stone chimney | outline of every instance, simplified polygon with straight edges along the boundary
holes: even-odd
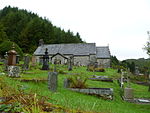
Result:
[[[40,39],[39,42],[39,46],[43,46],[44,44],[44,43],[43,39]]]

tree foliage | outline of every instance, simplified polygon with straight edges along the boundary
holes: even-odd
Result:
[[[18,55],[19,54],[22,58],[23,54],[22,50],[16,43],[9,41],[3,41],[0,45],[1,50],[0,48],[0,54],[4,56],[6,53],[7,52],[12,49],[12,45],[14,44],[15,49]]]
[[[21,10],[15,7],[11,8],[13,7],[8,6],[0,10],[0,41],[5,40],[9,40],[14,42],[19,45],[25,53],[33,53],[37,47],[39,42],[39,39],[43,39],[45,43],[51,44],[58,43],[81,43],[83,42],[81,38],[80,37],[79,33],[74,34],[74,33],[69,30],[66,32],[60,28],[53,25],[48,19],[39,17],[38,15],[31,12],[29,12],[25,10]]]
[[[144,48],[144,50],[146,50],[148,55],[150,56],[150,32],[148,31],[147,33],[149,36],[148,42],[147,40],[145,47]]]

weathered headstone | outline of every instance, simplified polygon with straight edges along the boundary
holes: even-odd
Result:
[[[54,64],[54,72],[57,72],[57,64]]]
[[[8,76],[13,77],[20,77],[19,72],[20,74],[20,70],[18,66],[16,66],[16,60],[17,52],[13,49],[15,48],[14,45],[14,43],[12,49],[13,50],[8,51]]]
[[[20,77],[19,72],[20,74],[20,70],[18,66],[8,66],[8,76],[11,77]]]
[[[12,49],[13,50],[8,51],[8,66],[12,66],[16,65],[16,58],[17,52],[13,49],[15,48],[14,45],[14,43]]]
[[[35,66],[36,64],[36,57],[34,56],[32,56],[31,62],[33,63],[30,65]]]
[[[7,71],[8,69],[8,55],[6,51],[6,54],[3,56],[5,57],[4,62],[4,71]]]
[[[71,56],[68,60],[68,71],[72,71],[72,65]]]
[[[39,57],[39,65],[43,65],[43,57]]]
[[[135,69],[135,73],[133,74],[138,75],[140,74],[139,69],[136,65]]]
[[[43,63],[42,70],[49,70],[49,62],[48,49],[46,47],[45,54],[44,56],[43,54]]]
[[[21,56],[17,55],[16,56],[16,64],[19,64],[19,57]]]
[[[124,88],[124,99],[130,99],[130,100],[134,99],[133,90],[132,88]]]
[[[56,72],[49,72],[48,75],[48,89],[54,92],[57,90],[57,83],[58,79],[57,81],[58,77],[57,79],[58,73]]]
[[[69,88],[71,84],[72,81],[71,80],[66,78],[65,80],[64,78],[64,88]]]
[[[29,70],[30,57],[31,56],[24,56],[24,59],[23,70],[27,71],[25,70]]]

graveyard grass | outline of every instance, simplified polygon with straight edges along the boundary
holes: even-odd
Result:
[[[96,113],[94,112],[103,113],[149,113],[150,111],[150,105],[146,104],[136,104],[123,101],[120,95],[122,93],[116,79],[120,76],[115,69],[104,69],[107,71],[103,72],[92,72],[86,71],[86,67],[73,67],[73,68],[72,72],[67,70],[67,66],[61,65],[60,65],[56,67],[60,73],[58,74],[58,87],[57,92],[54,93],[48,90],[47,81],[46,82],[48,75],[48,71],[44,71],[37,68],[31,68],[31,70],[27,71],[22,74],[21,73],[21,78],[9,78],[4,76],[0,76],[5,81],[12,87],[16,88],[18,84],[19,85],[22,86],[25,92],[31,92],[35,93],[39,95],[45,96],[50,98],[48,101],[53,104],[60,106],[62,106],[67,109],[71,109],[85,111],[85,113],[91,112]],[[76,76],[78,75],[82,76],[86,78],[92,77],[90,76],[93,75],[102,75],[109,76],[114,79],[114,83],[108,82],[104,82],[88,80],[87,79],[86,83],[88,87],[107,88],[113,88],[114,92],[113,100],[105,100],[99,97],[88,95],[83,94],[71,91],[67,89],[65,89],[63,83],[65,78],[68,77],[72,76]],[[150,98],[150,92],[148,92],[148,86],[144,86],[131,83],[131,86],[134,90],[134,97]],[[29,81],[32,80],[37,80],[37,79],[42,81],[37,82]],[[18,80],[30,80],[27,82],[22,82]],[[53,68],[52,64],[50,68]],[[60,74],[61,73],[66,73],[64,74]]]

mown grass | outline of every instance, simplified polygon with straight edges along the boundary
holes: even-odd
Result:
[[[87,112],[90,111],[104,113],[149,113],[150,109],[150,105],[142,104],[136,104],[123,101],[120,95],[121,94],[121,90],[118,84],[116,79],[120,76],[115,69],[104,69],[107,71],[103,72],[90,72],[86,71],[86,67],[74,67],[72,72],[67,70],[67,66],[60,65],[58,68],[62,70],[68,74],[59,74],[58,77],[58,87],[57,92],[54,93],[48,90],[47,82],[22,82],[15,80],[14,79],[5,77],[5,79],[11,86],[16,87],[16,85],[22,85],[25,92],[33,92],[43,96],[49,97],[52,98],[48,101],[54,104],[60,105],[70,109],[79,109]],[[104,82],[87,80],[87,83],[88,87],[107,88],[113,88],[114,92],[114,99],[112,100],[105,100],[101,98],[94,96],[87,95],[78,93],[77,92],[73,92],[64,88],[63,85],[64,78],[65,78],[69,76],[76,76],[73,74],[77,74],[88,77],[91,77],[91,75],[102,75],[109,76],[114,78],[114,82],[112,83],[108,82]],[[43,71],[38,69],[34,69],[26,72],[32,72],[29,74],[22,74],[21,80],[22,79],[47,79],[48,73],[48,71]],[[143,86],[131,83],[131,86],[134,90],[134,96],[137,97],[141,97],[150,98],[150,92],[148,92],[148,88],[147,86]]]

